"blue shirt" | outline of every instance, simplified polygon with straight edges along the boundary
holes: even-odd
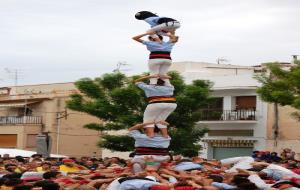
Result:
[[[163,96],[173,96],[174,88],[173,86],[162,86],[152,85],[148,85],[143,82],[137,82],[136,85],[141,89],[145,91],[146,97]]]
[[[152,186],[155,184],[160,184],[157,182],[147,180],[136,179],[132,180],[124,181],[125,182],[121,183],[118,189],[119,190],[147,190]]]
[[[154,16],[152,17],[150,17],[143,20],[148,23],[148,25],[149,23],[151,27],[153,27],[159,24],[157,24],[157,23],[160,18],[161,17]]]
[[[182,162],[180,163],[175,166],[175,170],[182,171],[197,169],[202,169],[203,167],[202,165],[191,162]]]
[[[167,42],[162,41],[160,44],[160,42],[146,41],[141,42],[145,45],[146,45],[147,49],[151,52],[160,51],[171,52],[174,45],[174,43],[170,42],[171,41]]]
[[[154,134],[156,135],[152,138],[151,138],[137,130],[131,130],[128,135],[131,137],[133,137],[135,140],[135,147],[145,147],[162,148],[168,148],[170,144],[171,139],[170,137],[166,138],[161,136],[162,135]]]
[[[230,185],[229,184],[216,182],[212,182],[211,185],[217,187],[217,188],[226,190],[235,189],[238,187]]]

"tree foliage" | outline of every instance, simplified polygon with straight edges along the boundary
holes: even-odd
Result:
[[[282,106],[288,105],[300,110],[300,61],[296,61],[294,65],[289,69],[285,69],[281,67],[280,63],[275,62],[267,64],[267,68],[269,72],[256,76],[257,80],[262,83],[262,86],[257,89],[257,93],[261,96],[262,100],[272,103],[276,103]],[[296,117],[300,122],[300,113],[295,111],[292,115]]]
[[[145,96],[143,91],[136,87],[132,81],[140,76],[127,77],[120,73],[112,73],[106,74],[99,78],[93,80],[86,78],[80,80],[74,83],[81,93],[71,95],[71,99],[67,103],[67,107],[73,110],[86,113],[99,118],[103,122],[95,123],[91,123],[84,126],[86,128],[101,131],[104,133],[98,145],[111,150],[120,151],[130,151],[134,149],[134,140],[128,136],[124,135],[120,136],[114,135],[109,135],[106,131],[126,129],[137,123],[142,123],[143,113],[147,105]],[[170,150],[177,154],[182,154],[188,156],[196,155],[201,147],[197,143],[207,130],[196,127],[196,123],[200,118],[199,109],[206,107],[210,99],[210,89],[212,85],[209,81],[196,80],[191,84],[185,84],[181,76],[175,72],[168,73],[172,78],[171,82],[174,86],[178,105],[176,110],[169,116],[167,120],[170,124],[169,133],[172,139],[170,147]]]

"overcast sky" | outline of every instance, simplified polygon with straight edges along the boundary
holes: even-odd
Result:
[[[174,18],[180,21],[182,26],[177,32],[181,39],[172,51],[173,61],[201,61],[214,63],[219,56],[228,59],[230,64],[243,65],[256,65],[262,62],[277,61],[291,61],[291,54],[300,54],[300,26],[299,22],[300,14],[300,1],[296,0],[186,0],[182,1],[168,0],[0,0],[0,86],[14,85],[13,72],[17,69],[19,73],[18,85],[74,81],[83,77],[95,77],[115,69],[118,62],[123,61],[131,65],[124,67],[126,74],[137,73],[147,71],[147,64],[148,52],[144,46],[133,41],[131,37],[149,29],[149,25],[134,18],[135,13],[142,10],[150,10],[162,16]],[[8,68],[10,72],[4,70]]]

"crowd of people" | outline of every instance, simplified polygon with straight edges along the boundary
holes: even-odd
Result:
[[[284,156],[286,152],[272,160],[256,155],[267,153],[255,151],[252,157],[236,157],[219,160],[208,160],[200,157],[186,158],[179,156],[171,156],[171,160],[165,162],[161,162],[158,168],[153,156],[146,157],[144,162],[141,166],[140,171],[135,171],[134,165],[134,161],[131,159],[126,160],[115,157],[111,158],[98,159],[93,157],[69,158],[44,158],[40,155],[36,154],[29,158],[18,156],[12,158],[6,155],[0,158],[0,190],[149,190],[169,190],[173,189],[178,190],[223,190],[227,189],[236,190],[273,190],[278,189],[291,190],[300,189],[300,162],[294,158]]]

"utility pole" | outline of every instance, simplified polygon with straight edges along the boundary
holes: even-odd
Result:
[[[67,114],[67,110],[65,107],[65,110],[61,112],[57,112],[56,115],[57,124],[56,137],[56,154],[59,154],[59,150],[60,138],[60,131],[61,119],[63,118],[67,119],[68,113]]]
[[[59,149],[60,135],[60,124],[61,114],[62,113],[58,112],[56,117],[57,121],[57,129],[56,133],[57,131],[56,138],[56,154],[59,154]]]

